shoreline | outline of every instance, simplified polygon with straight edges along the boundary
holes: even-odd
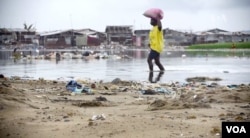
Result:
[[[67,83],[54,80],[47,80],[43,79],[37,80],[29,80],[0,78],[0,137],[24,137],[28,138],[35,137],[102,137],[110,137],[114,138],[119,137],[171,137],[175,138],[184,137],[221,137],[221,123],[227,121],[246,122],[250,122],[250,84],[234,85],[226,86],[214,84],[208,85],[203,85],[197,82],[186,85],[175,83],[170,84],[146,83],[133,82],[116,79],[110,82],[94,82],[86,80],[76,80],[82,86],[91,88],[91,94],[74,92],[69,92],[65,87]]]
[[[147,51],[150,49],[146,48],[125,48],[109,49],[102,49],[96,48],[94,49],[39,49],[40,51],[47,52],[55,51],[60,52],[67,52],[76,51],[80,52],[93,51],[99,52],[112,51],[122,51],[126,50],[129,51],[138,50],[143,51]],[[240,52],[244,51],[245,52],[249,52],[250,50],[249,48],[241,49],[230,49],[226,48],[214,49],[188,49],[181,46],[180,47],[182,48],[170,48],[167,46],[168,48],[164,48],[165,53],[166,52],[179,51],[221,51],[228,52],[233,51]],[[20,51],[26,51],[26,52],[30,51],[34,51],[37,49],[17,49]],[[12,49],[0,49],[0,51],[5,52],[3,51],[9,52],[14,50],[14,48]]]
[[[139,80],[123,79],[118,77],[114,78],[106,79],[94,79],[90,77],[81,77],[69,76],[65,77],[49,78],[41,77],[35,76],[37,77],[27,76],[15,76],[10,75],[12,76],[6,76],[9,80],[13,80],[32,81],[37,81],[41,80],[52,81],[64,82],[64,83],[68,82],[72,80],[78,81],[91,82],[93,83],[98,82],[111,83],[113,80],[118,79],[122,79],[122,81],[139,83],[143,84],[144,83],[150,83],[148,79],[146,80]],[[183,84],[188,84],[191,82],[196,82],[196,83],[205,85],[216,84],[221,86],[234,85],[250,85],[250,82],[246,82],[228,83],[223,82],[223,79],[220,78],[215,76],[211,77],[204,75],[202,76],[198,76],[188,77],[182,81],[174,80],[164,81],[164,82],[160,80],[154,83],[156,83],[161,85],[164,84],[179,83],[185,85]],[[155,71],[158,76],[160,73],[156,71]]]

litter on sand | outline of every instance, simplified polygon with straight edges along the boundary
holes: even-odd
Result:
[[[90,88],[77,83],[76,81],[72,80],[69,82],[68,83],[66,86],[66,89],[69,91],[76,93],[89,93],[87,94],[91,93],[91,89]]]

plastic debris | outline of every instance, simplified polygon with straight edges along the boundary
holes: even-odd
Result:
[[[169,90],[165,88],[161,87],[157,87],[156,86],[155,91],[159,93],[171,94],[172,92]]]
[[[89,87],[85,87],[82,89],[82,93],[91,93],[91,89]]]
[[[94,115],[92,116],[91,121],[100,120],[105,120],[106,118],[107,117],[103,114],[99,115]]]
[[[85,86],[85,87],[80,84],[79,85],[76,81],[72,80],[66,85],[66,89],[69,91],[76,93],[91,93],[91,88]]]
[[[72,80],[66,85],[66,89],[72,92],[76,92],[82,90],[82,85],[78,84],[76,81]]]
[[[239,86],[237,85],[227,85],[228,88],[237,88]]]
[[[152,95],[160,93],[167,94],[173,94],[173,92],[165,88],[161,87],[155,87],[155,88],[140,90],[140,93],[146,95]]]
[[[143,90],[139,91],[142,93],[140,94],[148,95],[152,95],[157,94],[154,90],[150,89],[146,89],[148,90]]]

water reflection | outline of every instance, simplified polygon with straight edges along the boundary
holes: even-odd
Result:
[[[162,57],[170,57],[168,58],[177,57],[183,57],[184,54],[186,58],[187,57],[202,57],[206,58],[215,57],[245,57],[249,58],[250,56],[250,50],[228,50],[222,51],[224,50],[210,51],[205,51],[207,50],[199,51],[173,51],[165,50],[162,54],[161,58]],[[134,58],[138,59],[142,59],[147,58],[148,52],[147,50],[126,50],[124,51],[104,51],[109,55],[114,55],[112,54],[121,55],[127,55]],[[41,51],[38,53],[35,51],[21,51],[23,56],[28,55],[36,56],[41,55],[45,55],[52,52],[53,51],[46,50],[48,51]],[[13,50],[5,51],[0,50],[0,59],[5,59],[3,60],[9,59],[14,56],[13,54]],[[71,52],[73,51],[69,51],[67,52]]]
[[[60,58],[56,58],[56,64],[58,64],[60,60]]]
[[[221,83],[227,84],[244,83],[249,83],[250,54],[250,50],[244,51],[171,51],[167,51],[163,52],[161,59],[163,65],[166,70],[165,72],[145,72],[149,70],[146,61],[148,51],[144,50],[130,50],[124,51],[126,55],[133,57],[131,60],[127,60],[111,58],[101,60],[71,59],[64,59],[58,60],[54,59],[46,60],[23,58],[16,60],[9,57],[13,55],[13,51],[0,51],[0,73],[9,76],[28,76],[37,78],[42,77],[49,79],[56,79],[62,77],[66,77],[70,76],[88,78],[107,81],[111,81],[115,78],[120,78],[126,80],[137,80],[141,81],[148,80],[153,83],[160,82],[178,81],[180,82],[185,81],[186,78],[198,76],[217,77],[222,79]],[[25,51],[24,55],[29,54],[29,51]],[[107,52],[108,56],[112,53]],[[185,58],[181,57],[186,54]]]
[[[161,80],[161,79],[164,74],[164,72],[162,71],[160,71],[155,79],[156,80],[153,80],[154,74],[154,72],[150,71],[149,74],[149,82],[154,83],[156,83]]]

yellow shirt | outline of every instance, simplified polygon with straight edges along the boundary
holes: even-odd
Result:
[[[150,32],[149,35],[150,43],[150,47],[151,49],[156,51],[160,53],[163,51],[164,46],[163,42],[164,44],[163,40],[164,42],[163,37],[163,31],[159,31],[158,26],[154,26]]]

